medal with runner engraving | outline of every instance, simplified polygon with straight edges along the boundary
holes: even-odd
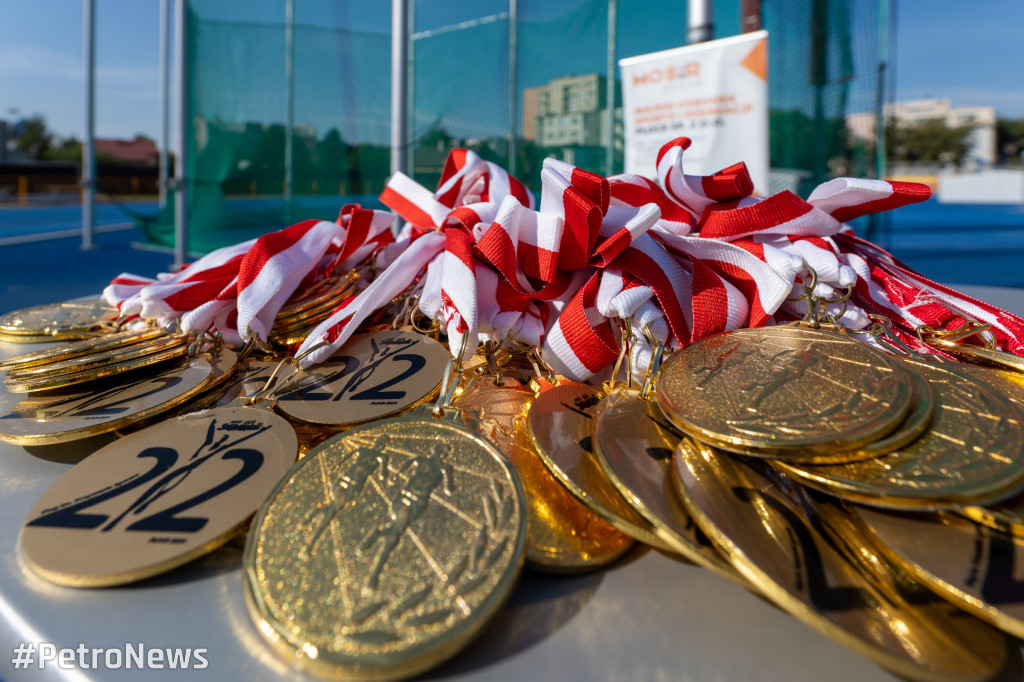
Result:
[[[530,408],[527,420],[529,434],[535,450],[549,470],[575,498],[606,522],[640,542],[662,549],[673,550],[655,534],[651,525],[638,515],[615,488],[594,458],[594,449],[591,427],[596,408],[604,396],[602,389],[573,382],[561,382],[541,392]]]
[[[594,452],[597,462],[627,502],[634,508],[663,546],[702,567],[729,578],[751,589],[755,589],[727,562],[697,525],[680,501],[672,483],[670,472],[672,454],[683,437],[663,415],[655,400],[640,398],[639,391],[621,390],[608,395],[595,409],[593,430]]]
[[[1024,483],[1024,427],[1018,410],[996,390],[963,374],[956,365],[905,359],[932,384],[937,400],[936,414],[927,432],[908,446],[880,458],[839,465],[812,466],[780,461],[773,464],[808,485],[829,493],[866,504],[891,508],[938,509],[996,501],[1012,494]]]
[[[0,392],[0,440],[21,445],[35,445],[65,442],[116,430],[166,411],[183,403],[203,390],[212,377],[211,364],[205,358],[195,358],[185,362],[145,372],[126,381],[122,377],[112,380],[97,382],[87,387],[74,387],[36,394],[19,394]]]
[[[1024,563],[1024,542],[1006,533],[945,513],[914,513],[890,512],[855,506],[852,511],[861,518],[880,541],[880,546],[910,573],[938,593],[964,609],[1017,637],[1024,637],[1024,584],[1021,580],[1021,567]]]
[[[14,371],[32,368],[105,352],[154,340],[166,335],[167,331],[157,326],[141,330],[129,330],[81,340],[17,356],[0,361],[0,370]]]
[[[985,680],[1002,670],[1008,655],[1005,636],[935,595],[915,581],[874,546],[870,535],[859,532],[848,511],[838,502],[803,487],[763,463],[729,456],[691,440],[692,447],[677,448],[672,468],[680,493],[697,522],[742,574],[755,584],[766,598],[829,638],[905,677],[917,680]]]
[[[21,531],[20,546],[29,568],[51,582],[77,587],[98,587],[134,582],[172,569],[216,549],[240,530],[295,459],[296,439],[286,421],[268,410],[237,407],[228,407],[179,417],[130,434],[93,453],[55,482],[35,505]]]
[[[540,570],[559,573],[591,570],[615,561],[633,546],[632,539],[602,519],[572,496],[546,469],[529,436],[525,416],[536,396],[534,389],[517,381],[512,373],[502,372],[502,385],[497,384],[493,375],[473,378],[454,402],[454,406],[462,411],[469,426],[498,445],[499,450],[510,460],[521,480],[526,496],[528,527],[526,546],[526,559],[530,567]]]
[[[51,340],[67,340],[84,338],[111,331],[117,327],[114,323],[118,316],[118,310],[99,300],[83,300],[40,305],[0,315],[0,332],[8,342],[27,342],[31,339]]]
[[[897,359],[843,334],[792,326],[738,330],[705,338],[676,353],[666,361],[654,380],[658,401],[668,417],[680,430],[715,446],[749,455],[814,461],[817,456],[834,457],[837,452],[855,450],[896,430],[911,408],[912,390],[908,374]]]
[[[525,499],[520,482],[503,455],[489,441],[462,425],[458,410],[447,409],[443,418],[434,417],[430,407],[422,406],[407,415],[354,427],[314,449],[285,475],[256,516],[248,536],[245,553],[245,590],[250,612],[262,635],[288,660],[320,674],[371,680],[391,680],[412,676],[447,659],[479,633],[511,591],[522,564],[526,537]]]
[[[397,414],[435,397],[442,378],[442,372],[449,355],[447,349],[431,337],[396,329],[355,336],[326,362],[299,373],[283,387],[277,398],[279,411],[292,419],[333,429],[337,429]]]

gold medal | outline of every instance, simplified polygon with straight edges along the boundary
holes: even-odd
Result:
[[[91,355],[146,342],[160,338],[168,333],[163,329],[156,326],[148,329],[124,331],[72,342],[2,360],[0,360],[0,370],[15,371],[56,363],[84,356]]]
[[[1024,543],[1010,535],[946,513],[899,513],[856,507],[855,512],[879,539],[883,548],[914,577],[962,608],[1017,637],[1024,637],[1024,585],[1020,582],[1021,568],[1024,563]]]
[[[855,450],[896,430],[910,409],[912,392],[907,374],[897,359],[842,334],[793,326],[738,330],[705,338],[672,355],[657,374],[654,385],[661,408],[680,430],[718,447],[750,455],[783,458],[806,458]]]
[[[923,680],[986,680],[1003,669],[1007,655],[1005,636],[948,603],[934,596],[876,550],[869,535],[858,533],[846,510],[828,497],[812,493],[765,464],[728,456],[686,439],[675,454],[673,472],[683,497],[699,524],[746,577],[772,602],[831,639],[903,676]]]
[[[449,410],[448,418],[436,418],[426,406],[407,416],[368,423],[338,435],[313,450],[285,475],[254,519],[245,549],[245,591],[251,614],[264,637],[289,660],[320,674],[371,680],[408,678],[449,658],[482,629],[510,593],[522,563],[526,535],[525,502],[521,485],[503,456],[488,441],[457,423],[458,411]]]
[[[651,525],[638,515],[615,488],[594,458],[594,449],[591,427],[596,408],[604,396],[601,390],[594,387],[573,382],[560,382],[539,394],[530,409],[527,421],[530,438],[535,450],[549,470],[573,496],[599,517],[622,532],[646,544],[671,551],[670,547],[655,534]]]
[[[43,337],[47,340],[67,340],[91,336],[109,331],[114,327],[113,322],[118,316],[118,311],[101,300],[82,300],[40,305],[0,315],[0,334],[4,334],[8,342],[29,342],[28,339]]]
[[[169,335],[144,344],[80,357],[64,361],[22,370],[12,370],[8,372],[5,381],[8,391],[20,393],[58,388],[93,381],[144,368],[187,355],[189,351],[186,335]]]
[[[171,569],[212,551],[237,534],[295,459],[296,439],[286,421],[266,410],[237,407],[214,410],[166,421],[121,438],[85,458],[52,485],[32,509],[20,535],[22,554],[32,570],[51,582],[77,587],[100,587],[137,581]]]
[[[673,452],[683,437],[665,418],[655,400],[639,398],[639,392],[618,391],[605,398],[595,409],[593,433],[595,455],[599,464],[625,499],[646,522],[663,547],[702,567],[749,587],[749,583],[727,562],[697,525],[680,501],[672,483],[670,471]]]
[[[891,508],[938,509],[997,500],[1011,494],[1024,483],[1024,428],[1018,410],[994,389],[963,374],[957,366],[910,359],[910,363],[932,384],[937,400],[936,413],[930,428],[923,436],[898,451],[875,459],[839,465],[807,466],[792,462],[774,462],[776,466],[810,486],[862,503]]]
[[[0,394],[0,440],[21,445],[35,445],[65,442],[116,430],[166,411],[183,403],[204,389],[213,374],[208,360],[197,358],[181,364],[161,368],[125,382],[103,382],[85,389],[77,387],[38,394],[21,395],[4,392]]]
[[[279,392],[277,408],[288,417],[306,423],[337,429],[401,413],[435,396],[441,381],[444,365],[449,356],[444,346],[429,337],[408,331],[392,330],[355,336],[326,362],[296,375]]]
[[[986,338],[985,334],[990,333],[991,325],[963,318],[964,323],[960,328],[952,330],[941,330],[922,325],[916,330],[922,343],[949,354],[963,362],[1000,370],[1005,370],[1016,373],[1024,373],[1024,358],[998,349],[993,338]],[[970,337],[977,337],[985,341],[985,345],[977,345],[963,342]]]
[[[470,382],[454,402],[454,406],[463,412],[466,424],[495,443],[516,469],[526,494],[528,524],[526,559],[532,568],[552,572],[574,572],[591,570],[608,564],[619,558],[633,546],[633,540],[603,520],[574,498],[548,471],[534,447],[525,424],[525,416],[535,398],[535,391],[503,373],[504,385],[497,385],[493,377],[480,377]]]

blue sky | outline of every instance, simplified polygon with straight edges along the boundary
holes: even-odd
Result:
[[[1020,47],[1024,26],[1024,0],[984,0],[970,4],[948,0],[897,0],[897,51],[895,55],[897,98],[948,97],[956,104],[994,106],[1001,117],[1024,118],[1024,52]],[[0,0],[0,117],[10,119],[14,108],[22,115],[42,113],[59,135],[82,134],[81,2],[74,0]],[[97,134],[106,137],[129,137],[138,132],[156,137],[159,119],[157,94],[158,0],[97,0]],[[390,4],[382,0],[297,0],[297,21],[326,16],[334,23],[371,31],[388,30]],[[416,29],[430,28],[440,7],[439,3],[422,1]],[[501,11],[507,4],[500,0],[479,0],[465,17]],[[284,12],[276,7],[244,15],[250,21],[277,21]],[[520,6],[536,6],[535,12],[543,12],[543,4],[520,0]],[[449,16],[453,6],[445,2],[444,13]],[[245,6],[242,0],[224,5]]]

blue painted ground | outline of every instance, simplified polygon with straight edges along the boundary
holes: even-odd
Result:
[[[77,204],[71,205],[26,207],[0,207],[0,239],[46,231],[77,229],[81,227],[81,207]],[[132,222],[130,212],[147,216],[156,215],[159,205],[155,202],[130,202],[123,205],[118,204],[96,203],[94,209],[94,223],[98,226]]]
[[[1024,288],[1024,210],[1021,206],[951,205],[930,201],[891,212],[879,233],[871,237],[920,273],[941,282]],[[96,249],[82,252],[79,237],[12,246],[0,246],[0,312],[99,292],[114,276],[126,271],[149,276],[169,268],[171,255],[131,249],[131,243],[145,241],[142,233],[134,229],[95,235]],[[49,207],[0,208],[0,238],[38,232],[80,228],[80,206],[70,205]],[[131,221],[130,213],[155,214],[156,202],[135,202],[122,207],[117,204],[96,204],[96,223],[103,226]],[[239,204],[265,205],[275,200],[237,200]],[[867,237],[865,225],[857,225],[858,231]]]

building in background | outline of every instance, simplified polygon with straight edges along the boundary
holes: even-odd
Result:
[[[971,106],[953,107],[950,99],[923,99],[889,103],[884,106],[885,116],[897,125],[911,125],[931,120],[940,120],[949,128],[968,126],[974,127],[969,139],[970,146],[966,159],[968,165],[979,166],[989,166],[997,162],[996,137],[996,113],[994,107],[984,106],[979,107]],[[869,141],[874,140],[876,121],[875,113],[855,113],[846,116],[847,129],[856,140]]]
[[[522,139],[534,142],[538,147],[554,151],[569,164],[600,166],[603,149],[612,144],[618,153],[622,150],[622,134],[621,105],[615,108],[614,140],[609,139],[607,108],[607,78],[597,72],[579,75],[559,77],[551,80],[547,85],[523,90],[523,99],[521,129]]]
[[[99,156],[105,157],[109,160],[121,164],[139,166],[157,166],[159,159],[159,151],[155,142],[144,136],[138,136],[131,140],[108,138],[94,138],[95,153]]]

